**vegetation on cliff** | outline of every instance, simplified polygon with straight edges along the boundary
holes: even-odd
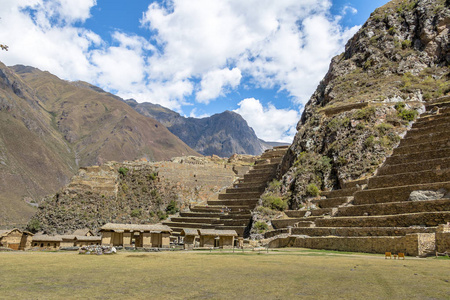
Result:
[[[286,199],[290,209],[297,209],[308,203],[308,198],[320,196],[320,191],[340,188],[346,182],[371,176],[390,154],[410,124],[424,108],[424,102],[449,94],[450,90],[449,71],[450,56],[449,41],[450,12],[448,0],[394,0],[375,11],[364,25],[347,44],[344,53],[333,58],[328,72],[307,104],[297,127],[298,132],[279,170],[281,184],[274,190],[272,184],[261,198],[275,195],[281,199]],[[262,200],[262,206],[256,209],[260,214],[254,217],[259,223],[268,209]]]

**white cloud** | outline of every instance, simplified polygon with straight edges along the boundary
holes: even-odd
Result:
[[[278,109],[269,103],[267,107],[263,107],[259,100],[252,98],[243,99],[239,104],[239,108],[234,111],[242,116],[253,129],[258,137],[266,141],[274,141],[291,143],[296,132],[295,127],[300,118],[300,112],[294,110],[282,109]]]
[[[342,15],[344,15],[348,12],[350,12],[352,14],[357,14],[358,12],[359,11],[355,8],[351,6],[347,5],[345,5],[342,10]]]
[[[202,86],[197,93],[196,99],[201,102],[209,101],[223,94],[219,81],[210,80],[208,89],[203,89],[208,82],[208,74],[217,70],[237,66],[244,76],[249,76],[255,86],[266,88],[278,87],[290,93],[298,103],[306,103],[316,86],[327,70],[330,59],[342,49],[346,41],[358,28],[345,29],[340,27],[338,23],[339,19],[330,15],[331,2],[327,0],[307,0],[303,1],[293,0],[276,1],[268,0],[230,0],[226,1],[212,0],[172,0],[167,8],[157,3],[152,3],[141,21],[143,25],[158,32],[157,42],[163,49],[160,55],[150,58],[151,73],[161,78],[182,78],[203,77]]]
[[[237,68],[233,68],[232,70],[226,69],[218,70],[214,70],[207,73],[203,76],[201,83],[201,90],[196,94],[196,98],[199,102],[203,103],[208,104],[210,100],[214,99],[220,96],[224,96],[224,88],[229,87],[234,88],[238,86],[242,77],[241,71]]]
[[[83,23],[91,16],[90,11],[96,4],[97,0],[1,0],[0,5],[0,41],[10,47],[10,51],[0,53],[0,60],[8,65],[25,64],[47,70],[64,79],[88,81],[125,98],[133,98],[141,102],[149,101],[180,111],[182,106],[194,101],[206,104],[240,87],[251,88],[255,87],[274,88],[285,91],[291,96],[295,106],[305,104],[327,70],[331,58],[342,50],[345,43],[358,28],[342,28],[339,24],[340,17],[330,15],[331,0],[245,0],[170,0],[151,3],[142,18],[141,24],[151,31],[151,39],[116,31],[112,33],[112,43],[109,44],[93,31],[83,28]],[[267,138],[281,140],[293,135],[283,128],[277,128],[279,137],[271,133]],[[262,109],[261,116],[277,115],[278,110],[272,105]],[[248,112],[245,108],[252,102],[255,108],[257,103],[245,99],[238,110]],[[341,14],[357,12],[350,7],[346,7]],[[249,122],[253,118],[249,113],[244,116]],[[263,137],[265,132],[258,133]],[[280,121],[283,125],[288,121]]]

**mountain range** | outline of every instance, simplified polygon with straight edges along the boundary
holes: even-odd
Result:
[[[124,101],[138,112],[146,116],[156,119],[169,129],[169,130],[196,151],[204,155],[217,155],[223,157],[228,157],[236,153],[241,154],[259,155],[265,150],[274,146],[283,145],[280,143],[274,143],[266,142],[258,138],[254,131],[240,115],[231,111],[227,111],[204,118],[200,118],[184,117],[177,113],[160,105],[146,102],[144,103],[139,103],[132,99]]]

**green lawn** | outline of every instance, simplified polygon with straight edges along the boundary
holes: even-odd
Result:
[[[135,252],[122,252],[116,255],[79,255],[75,253],[16,252],[0,253],[0,299],[68,299],[81,298],[98,299],[129,298],[140,299],[290,299],[450,299],[450,259],[424,259],[408,258],[404,260],[385,260],[383,255],[343,254],[337,252],[294,249],[280,250],[276,251],[262,252],[229,253],[217,251],[143,253]]]

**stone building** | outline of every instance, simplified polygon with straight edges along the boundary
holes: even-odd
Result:
[[[42,250],[59,250],[63,241],[62,236],[58,236],[40,235],[34,235],[32,241],[32,247],[33,249]]]
[[[191,250],[197,246],[198,246],[198,242],[199,236],[198,229],[188,228],[184,228],[181,232],[181,236],[185,237],[184,238],[184,249],[187,250]]]
[[[172,231],[168,226],[162,225],[149,225],[127,224],[120,224],[108,223],[101,227],[100,231],[102,235],[101,241],[102,245],[132,247],[157,248],[170,248],[170,236]]]
[[[25,250],[30,248],[32,240],[33,234],[27,231],[23,231],[19,229],[16,228],[8,230],[0,230],[0,247],[9,248],[15,250]]]
[[[200,229],[198,230],[200,237],[200,247],[209,247],[228,248],[232,248],[234,245],[235,236],[236,238],[238,236],[235,230],[227,230],[205,229]]]

